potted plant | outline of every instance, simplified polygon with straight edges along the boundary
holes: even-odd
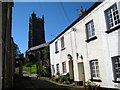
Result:
[[[100,84],[97,84],[91,81],[92,80],[87,80],[89,81],[86,81],[84,87],[86,88],[84,89],[91,90],[98,90],[99,87],[100,89]]]

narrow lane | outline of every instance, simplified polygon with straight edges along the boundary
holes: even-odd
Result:
[[[78,88],[76,89],[74,87],[74,89],[68,86],[66,86],[58,85],[47,80],[41,80],[43,79],[38,80],[37,78],[33,77],[24,77],[26,78],[21,78],[17,79],[14,81],[14,85],[13,89],[18,90],[16,89],[24,90],[29,89],[36,90],[40,90],[41,88],[44,89],[42,88],[48,89],[50,89],[59,90],[57,89],[62,90],[82,90],[84,90],[79,88],[79,89]]]

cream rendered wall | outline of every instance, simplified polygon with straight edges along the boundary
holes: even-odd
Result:
[[[54,65],[54,68],[56,68],[56,64],[59,62],[59,58],[58,54],[55,54],[55,46],[53,42],[51,45],[50,43],[50,57],[51,69],[52,69],[52,65]],[[55,71],[56,71],[57,70],[55,70]],[[52,73],[52,75],[53,75],[53,74]],[[51,71],[52,71],[52,70],[51,70]]]
[[[68,63],[69,59],[67,59],[67,54],[71,54],[73,58],[74,74],[74,81],[79,81],[78,64],[79,62],[83,62],[84,66],[85,80],[86,81],[89,79],[91,79],[90,68],[89,61],[94,59],[98,59],[99,64],[100,76],[100,80],[101,78],[102,82],[95,82],[101,85],[102,87],[115,88],[119,88],[119,84],[113,82],[114,79],[113,76],[112,62],[111,57],[115,56],[120,55],[120,52],[118,46],[120,43],[120,42],[118,43],[120,37],[118,33],[119,32],[118,30],[108,34],[104,32],[107,31],[105,16],[104,11],[107,9],[116,2],[120,1],[120,0],[105,0],[104,2],[94,9],[94,10],[81,20],[68,30],[57,39],[59,43],[59,53],[55,54],[54,47],[56,39],[53,43],[50,44],[50,50],[51,64],[57,65],[55,64],[60,63],[60,73],[62,73],[62,62],[64,61],[68,62],[66,64],[67,68],[67,72],[69,72],[69,70]],[[87,23],[92,20],[93,20],[95,29],[95,34],[97,37],[97,39],[89,42],[90,43],[85,42],[86,38],[86,34],[85,25]],[[60,48],[60,39],[63,35],[64,36],[65,46],[65,50],[61,51]],[[79,58],[77,60],[76,53],[80,54],[79,55]],[[83,60],[80,58],[81,54],[83,56]],[[75,31],[72,30],[73,27],[77,30]],[[56,69],[56,66],[55,67]]]
[[[68,63],[69,59],[68,60],[67,55],[71,53],[72,52],[71,49],[71,44],[69,32],[67,32],[63,34],[60,38],[63,36],[64,36],[64,41],[65,49],[61,51],[60,49],[60,56],[61,62],[60,60],[61,66],[62,69],[62,62],[66,62],[66,70],[67,70],[65,74],[69,72],[69,67]],[[64,73],[62,71],[64,70],[61,70],[62,74]],[[61,42],[60,45],[61,46]],[[61,47],[59,48],[61,49]],[[70,44],[70,45],[69,46],[69,44]]]
[[[73,63],[74,64],[76,64],[76,59],[75,61],[76,57],[76,54],[74,50],[75,50],[74,47],[75,47],[74,43],[74,39],[75,41],[73,34],[74,36],[74,31],[71,29],[70,29],[67,31],[52,43],[50,45],[50,53],[51,65],[54,65],[55,67],[55,72],[56,70],[56,64],[60,63],[59,64],[60,68],[60,74],[63,74],[62,67],[62,62],[66,62],[66,68],[67,72],[65,73],[66,75],[69,71],[69,58],[68,60],[67,55],[70,54],[73,58],[72,57]],[[65,49],[63,50],[61,50],[61,41],[60,40],[63,35],[64,37]],[[55,42],[58,41],[58,51],[60,52],[56,53],[55,52]],[[75,69],[74,67],[74,71],[78,70],[77,69],[76,65],[72,65],[76,67]],[[76,72],[74,72],[74,73],[76,77]]]
[[[69,54],[72,56],[73,64],[74,77],[74,81],[79,81],[78,77],[79,79],[78,72],[77,58],[76,55],[77,51],[76,50],[76,43],[77,45],[76,41],[75,36],[76,31],[72,31],[74,30],[71,28],[74,28],[74,26],[72,27],[68,30],[61,36],[64,36],[65,45],[65,49],[66,50],[60,51],[60,59],[61,57],[62,61],[66,61],[67,73],[69,72],[69,63],[68,65],[69,59],[67,57],[68,53]]]
[[[84,66],[84,69],[85,77],[90,78],[89,62],[88,60],[87,53],[88,55],[86,48],[86,41],[85,43],[86,38],[85,27],[85,22],[86,21],[82,20],[80,21],[74,26],[76,29],[75,35],[76,41],[76,52],[79,54],[78,59],[78,61],[76,58],[76,64],[77,62],[76,67],[78,63],[83,62]],[[82,55],[83,56],[83,60],[79,57]],[[77,81],[79,81],[79,79],[77,76]]]
[[[75,27],[78,29],[78,32],[76,32],[76,36],[77,40],[76,39],[77,45],[77,50],[80,55],[83,55],[83,59],[85,72],[85,78],[86,82],[91,77],[90,72],[89,61],[91,60],[98,59],[100,72],[100,77],[102,81],[101,83],[100,81],[101,86],[106,87],[113,88],[118,87],[115,83],[111,82],[113,81],[113,74],[111,58],[113,56],[119,55],[118,52],[118,31],[115,31],[109,34],[105,33],[105,31],[107,31],[106,27],[106,23],[105,18],[104,11],[116,2],[117,1],[111,0],[107,0],[104,2],[95,9],[90,13],[83,19],[79,22],[77,23]],[[90,43],[86,43],[85,41],[86,39],[85,28],[85,24],[89,22],[89,21],[93,20],[95,29],[95,34],[97,37],[97,39],[89,42]],[[80,60],[77,61],[80,62]],[[120,0],[116,0],[118,1]]]

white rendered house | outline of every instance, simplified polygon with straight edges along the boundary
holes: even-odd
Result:
[[[89,80],[101,86],[102,87],[107,88],[120,89],[120,0],[103,0],[105,1],[96,3],[74,22],[60,34],[50,43],[50,55],[51,67],[52,75],[56,75],[58,71],[61,74],[65,74],[69,73],[71,79],[78,83],[83,83]]]

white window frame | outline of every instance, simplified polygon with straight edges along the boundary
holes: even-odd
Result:
[[[55,73],[55,69],[53,64],[52,66],[52,75],[56,74]]]
[[[89,21],[86,25],[86,31],[87,39],[89,39],[95,36],[95,32],[94,23],[92,19],[91,21]]]
[[[56,65],[56,70],[58,74],[60,71],[59,67],[59,63],[57,64]]]
[[[61,37],[61,49],[64,49],[65,45],[64,41],[64,37],[65,36]]]
[[[63,74],[66,73],[66,62],[62,62]]]
[[[116,57],[112,57],[113,70],[114,77],[115,81],[120,81],[120,56],[114,56]],[[118,75],[117,76],[117,74],[118,74]]]
[[[105,12],[105,17],[106,17],[106,24],[107,24],[108,31],[120,25],[120,16],[119,16],[119,9],[118,9],[118,5],[116,3],[109,7]],[[115,14],[115,16],[114,16],[113,12],[114,13],[113,8],[117,8],[115,11],[118,12],[118,14]],[[108,12],[111,12],[111,20],[110,20],[110,14],[108,18]],[[113,23],[113,26],[110,26],[110,23]],[[118,19],[116,18],[116,20],[115,20],[115,16],[118,17]],[[117,24],[115,24],[115,21],[117,22]],[[112,20],[112,21],[111,20]]]
[[[58,41],[56,41],[55,44],[55,53],[59,52],[58,51]]]
[[[91,78],[94,79],[100,79],[100,73],[98,60],[97,59],[95,60],[91,60],[90,63],[91,74]],[[93,75],[94,75],[94,76],[93,77]]]

